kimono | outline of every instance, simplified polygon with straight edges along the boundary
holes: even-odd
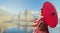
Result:
[[[43,23],[46,22],[42,19],[44,18],[39,18],[41,17],[37,18],[33,24],[34,28],[34,29],[33,33],[49,33],[47,24]]]

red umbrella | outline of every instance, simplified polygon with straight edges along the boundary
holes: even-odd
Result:
[[[46,24],[53,28],[56,27],[56,26],[58,22],[58,18],[56,10],[54,6],[52,6],[54,5],[49,2],[45,2],[43,5],[42,12],[44,13],[42,13]]]

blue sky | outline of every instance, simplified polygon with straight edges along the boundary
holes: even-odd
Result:
[[[41,9],[44,2],[47,1],[51,2],[56,8],[59,15],[60,11],[60,0],[0,0],[0,7],[5,8],[11,11],[7,11],[9,12],[13,12],[14,14],[18,14],[18,12],[23,11],[26,9],[34,10],[35,11],[39,11],[39,9]],[[60,15],[59,16],[60,18]]]

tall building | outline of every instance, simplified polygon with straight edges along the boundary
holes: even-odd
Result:
[[[23,12],[22,12],[18,15],[20,15],[19,19],[20,17],[20,25],[24,25],[25,30],[26,28],[26,33],[31,29],[30,25],[32,25],[34,20],[34,18],[31,11],[27,9]]]

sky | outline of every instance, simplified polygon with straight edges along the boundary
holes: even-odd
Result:
[[[36,10],[38,12],[42,7],[42,6],[45,1],[49,1],[50,2],[55,6],[58,13],[59,19],[60,17],[59,13],[60,15],[60,0],[0,0],[0,8],[6,9],[10,11],[7,11],[17,15],[18,13],[24,11],[25,9],[29,9],[35,12]]]

